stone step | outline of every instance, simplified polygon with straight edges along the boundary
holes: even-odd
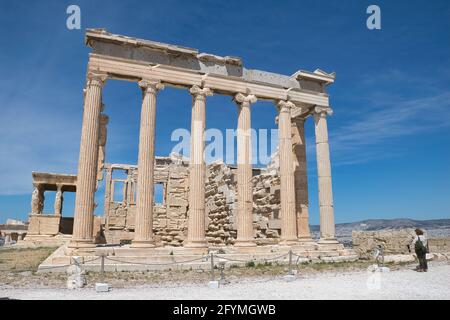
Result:
[[[203,258],[205,260],[210,258],[210,255],[192,254],[181,254],[181,252],[172,255],[168,254],[164,255],[160,253],[151,250],[147,251],[141,249],[139,250],[112,252],[108,252],[107,257],[117,260],[124,261],[124,263],[132,263],[136,262],[141,263],[168,263],[188,261]],[[234,260],[234,262],[247,262],[255,260],[261,261],[277,259],[280,260],[289,260],[288,250],[287,252],[271,252],[249,253],[237,253],[215,254],[213,258],[217,261],[223,261]],[[339,251],[315,251],[293,251],[292,259],[296,260],[299,256],[303,258],[336,257],[341,255]],[[69,256],[57,256],[52,259],[52,264],[70,264],[71,260]],[[95,261],[100,261],[99,256],[100,252],[96,252],[93,254],[82,256],[83,263],[88,262],[94,259],[98,259]]]

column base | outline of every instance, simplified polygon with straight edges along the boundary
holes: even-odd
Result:
[[[336,238],[320,238],[318,242],[318,244],[339,244],[339,243]]]
[[[190,240],[185,242],[187,243],[183,244],[183,247],[190,248],[204,248],[208,247],[207,241],[205,240]]]
[[[155,243],[153,239],[149,240],[133,240],[131,245],[129,246],[132,248],[152,248],[156,247]]]
[[[313,239],[309,236],[303,236],[305,237],[300,237],[296,240],[301,244],[306,244],[315,243]]]
[[[239,239],[235,240],[234,246],[239,247],[252,247],[256,246],[256,244],[253,239]]]
[[[95,248],[96,246],[93,239],[73,239],[69,241],[68,248]]]
[[[298,239],[296,238],[294,239],[282,239],[279,241],[279,245],[286,246],[294,245],[298,245],[299,243]]]

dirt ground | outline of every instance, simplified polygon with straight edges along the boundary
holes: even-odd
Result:
[[[36,273],[38,265],[57,248],[47,247],[41,248],[0,248],[0,288],[66,288],[67,275],[63,273]],[[88,287],[92,287],[96,282],[105,281],[116,288],[125,288],[149,284],[180,283],[204,283],[212,279],[210,271],[176,270],[178,271],[155,271],[133,272],[106,272],[103,279],[99,272],[87,272],[86,276]],[[233,267],[224,271],[225,278],[232,282],[241,279],[273,278],[285,275],[288,270],[287,266],[274,264],[251,264],[246,267]],[[358,261],[354,262],[303,264],[292,267],[297,270],[300,275],[312,275],[325,273],[345,273],[365,270],[373,263],[368,261]],[[399,270],[407,268],[411,268],[412,264],[390,264],[391,270]],[[221,270],[216,269],[214,273],[215,279],[220,279]]]

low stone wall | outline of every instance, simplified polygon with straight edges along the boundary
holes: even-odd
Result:
[[[409,229],[374,231],[353,231],[352,236],[353,248],[361,258],[370,258],[373,250],[380,245],[383,247],[384,255],[389,255],[414,254],[414,248],[410,247],[415,234],[414,229],[410,228]],[[428,244],[430,253],[446,253],[450,252],[450,237],[441,237],[437,238],[432,238],[428,239]]]
[[[428,243],[430,252],[435,253],[446,253],[450,252],[450,237],[440,237],[438,238],[432,238],[428,240]]]
[[[414,229],[408,228],[409,229],[374,231],[352,231],[352,240],[353,248],[360,258],[366,259],[371,258],[373,250],[379,246],[383,248],[384,255],[399,254],[409,254],[414,251],[414,248],[410,248],[413,239],[415,235]]]

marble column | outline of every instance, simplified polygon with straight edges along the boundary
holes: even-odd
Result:
[[[99,136],[99,117],[101,108],[102,88],[107,78],[107,74],[101,74],[89,72],[88,77],[87,85],[85,93],[83,119],[77,177],[77,184],[73,233],[72,239],[69,246],[73,248],[82,247],[91,247],[95,246],[92,235],[93,229],[94,197],[97,183],[96,179],[97,175],[98,148]]]
[[[237,246],[255,246],[253,227],[253,199],[252,176],[252,153],[251,130],[251,118],[250,105],[256,102],[257,98],[253,94],[246,95],[239,93],[233,98],[238,105],[239,113],[238,117],[237,140],[237,193],[238,199],[237,224],[237,238],[235,244]]]
[[[62,216],[62,212],[63,198],[62,185],[57,185],[57,189],[55,197],[54,208],[54,214],[58,216]]]
[[[306,148],[304,128],[305,118],[298,117],[292,120],[292,135],[294,171],[295,193],[295,203],[297,222],[297,236],[300,242],[312,242],[309,225],[308,194],[307,162],[306,157]]]
[[[205,119],[206,96],[212,95],[212,91],[208,88],[201,88],[195,85],[190,90],[193,99],[192,104],[191,133],[190,149],[189,202],[188,231],[185,247],[207,247],[205,235],[205,173],[204,150],[205,139],[204,138],[206,117]]]
[[[135,220],[135,232],[134,239],[132,243],[132,247],[154,247],[153,230],[153,207],[154,185],[154,143],[155,131],[156,109],[156,97],[158,90],[162,89],[163,85],[159,81],[149,80],[143,80],[138,83],[143,92],[139,142],[138,168],[137,187],[136,211]]]
[[[279,146],[280,180],[280,202],[281,206],[280,210],[281,220],[281,234],[280,243],[285,245],[296,244],[297,242],[297,223],[295,207],[295,195],[294,172],[294,167],[292,153],[291,109],[295,106],[291,101],[279,101],[277,106],[279,110],[278,122],[279,128]]]
[[[332,114],[332,110],[330,108],[320,107],[314,107],[313,112],[315,125],[316,147],[317,168],[318,180],[319,201],[320,219],[320,238],[319,243],[338,243],[335,237],[335,232],[334,215],[333,202],[332,187],[331,170],[329,148],[327,123],[326,116]]]

